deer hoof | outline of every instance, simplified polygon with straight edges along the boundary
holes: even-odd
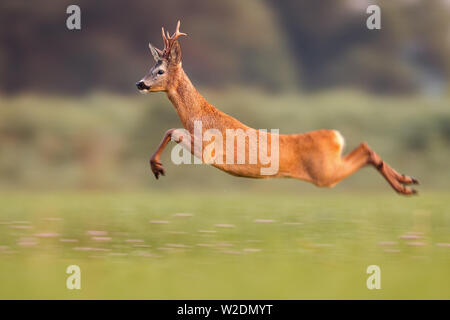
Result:
[[[405,184],[419,184],[419,181],[416,179],[412,177],[408,176],[404,174],[402,174],[400,178],[397,179],[400,183]]]
[[[413,195],[418,194],[418,191],[415,189],[408,187],[404,187],[396,191],[399,193],[405,195]]]

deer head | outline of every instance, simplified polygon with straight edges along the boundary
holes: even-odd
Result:
[[[164,49],[161,50],[149,43],[149,47],[152,55],[156,63],[144,77],[144,78],[136,83],[138,90],[143,93],[165,91],[167,91],[173,79],[181,67],[181,49],[177,38],[187,34],[179,32],[180,25],[180,21],[178,21],[175,33],[170,36],[169,32],[165,33],[164,28],[162,28],[162,36],[164,43]]]

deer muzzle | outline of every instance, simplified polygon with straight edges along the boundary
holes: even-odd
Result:
[[[148,90],[151,88],[145,84],[144,81],[140,81],[136,83],[136,85],[139,91],[140,90]]]

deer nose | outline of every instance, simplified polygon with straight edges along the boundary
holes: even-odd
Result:
[[[136,83],[136,85],[139,90],[142,90],[147,89],[147,90],[151,87],[149,87],[142,81],[140,81]]]

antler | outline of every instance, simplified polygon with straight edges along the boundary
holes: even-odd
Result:
[[[176,29],[175,33],[170,36],[169,32],[166,31],[166,35],[165,32],[164,27],[162,27],[162,36],[164,43],[163,55],[164,57],[168,57],[170,53],[170,51],[177,38],[181,36],[187,36],[187,34],[179,31],[180,25],[180,20],[178,20]]]

